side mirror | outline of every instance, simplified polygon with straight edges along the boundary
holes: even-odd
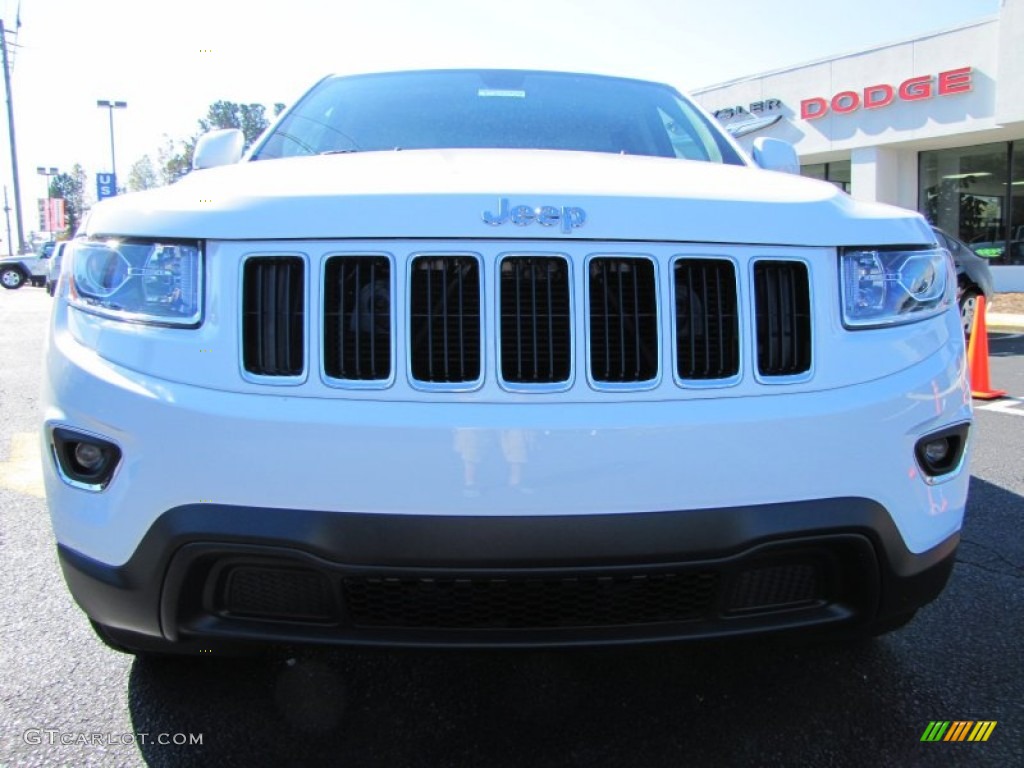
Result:
[[[236,163],[241,159],[243,153],[244,139],[243,132],[237,129],[231,128],[211,131],[198,138],[193,155],[192,166],[193,170],[198,170]]]
[[[800,171],[799,160],[794,147],[789,143],[783,140],[765,137],[760,137],[754,141],[752,155],[756,164],[763,169],[789,173],[799,175]]]

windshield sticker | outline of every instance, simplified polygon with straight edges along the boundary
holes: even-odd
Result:
[[[517,98],[526,98],[526,92],[522,90],[488,89],[478,89],[478,96],[483,97]]]

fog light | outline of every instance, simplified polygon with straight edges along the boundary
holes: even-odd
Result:
[[[95,444],[86,442],[80,442],[75,445],[73,453],[75,461],[87,472],[91,473],[97,471],[102,465],[105,458],[103,449],[99,446]]]
[[[117,445],[98,436],[82,433],[62,427],[52,429],[52,453],[59,475],[65,483],[79,489],[93,491],[102,491],[110,482],[121,459],[121,451]]]
[[[943,439],[931,441],[925,444],[923,448],[923,455],[925,459],[929,464],[936,465],[941,464],[949,456],[951,449],[949,439]]]
[[[937,478],[955,473],[961,465],[965,449],[969,425],[961,424],[922,437],[915,445],[915,456],[926,481],[932,482]]]

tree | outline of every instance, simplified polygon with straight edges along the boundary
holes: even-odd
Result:
[[[220,100],[210,105],[206,118],[199,121],[202,132],[206,132],[218,128],[236,128],[242,130],[244,137],[244,148],[248,149],[252,144],[269,125],[269,121],[266,115],[266,108],[261,104],[242,104],[224,100]]]
[[[140,191],[152,188],[160,185],[153,162],[149,155],[145,155],[132,165],[129,176],[127,185],[128,191]]]
[[[165,143],[157,152],[157,174],[162,183],[169,184],[178,180],[191,171],[192,159],[197,141],[202,134],[215,129],[234,128],[242,131],[244,139],[244,149],[248,149],[270,124],[264,104],[244,104],[220,99],[210,105],[206,116],[198,121],[200,132],[181,142],[177,142],[164,134]],[[275,116],[281,113],[286,106],[282,103],[275,103],[273,107]]]
[[[69,237],[75,233],[81,220],[85,207],[86,174],[80,164],[74,164],[71,173],[60,173],[52,177],[49,186],[49,197],[65,199],[66,229],[57,236]]]
[[[192,158],[197,138],[193,137],[180,143],[180,150],[179,143],[164,134],[165,144],[157,150],[157,160],[160,179],[163,184],[171,184],[184,176],[191,170]]]

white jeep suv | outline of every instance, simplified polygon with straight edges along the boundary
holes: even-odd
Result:
[[[952,262],[920,215],[854,200],[830,185],[759,167],[795,167],[793,148],[763,140],[750,160],[710,117],[667,85],[546,71],[416,71],[326,78],[283,114],[243,160],[237,132],[214,134],[196,152],[195,171],[173,186],[102,201],[69,249],[52,322],[45,390],[46,485],[61,563],[70,590],[106,643],[136,653],[195,652],[244,644],[548,645],[714,637],[783,631],[881,632],[897,626],[940,593],[952,569],[966,502],[970,400]]]

